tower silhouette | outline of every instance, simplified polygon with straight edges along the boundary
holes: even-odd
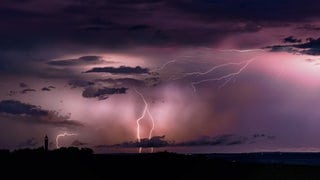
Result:
[[[44,139],[44,144],[45,150],[47,153],[48,149],[48,136],[46,135]]]

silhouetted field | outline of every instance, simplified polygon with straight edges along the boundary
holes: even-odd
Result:
[[[320,179],[320,166],[315,164],[309,165],[290,164],[274,162],[259,162],[258,159],[269,158],[277,159],[281,157],[287,158],[281,154],[269,154],[261,156],[258,153],[237,155],[236,154],[210,155],[185,155],[165,152],[149,154],[93,154],[90,149],[65,148],[63,149],[46,152],[41,149],[35,150],[23,150],[11,152],[7,151],[0,151],[1,175],[9,177],[5,179],[22,178],[27,179],[121,179],[129,177],[133,179],[191,179],[270,179]],[[289,153],[290,157],[306,156],[303,154],[298,154],[294,155]],[[309,159],[318,158],[320,154],[313,154]]]

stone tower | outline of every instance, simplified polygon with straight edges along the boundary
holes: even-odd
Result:
[[[47,153],[48,149],[48,136],[46,135],[44,139],[44,144],[45,150]]]

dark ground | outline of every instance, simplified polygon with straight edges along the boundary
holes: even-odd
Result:
[[[89,149],[81,151],[74,149],[63,149],[58,151],[49,152],[30,150],[24,150],[10,153],[6,151],[0,152],[1,175],[9,177],[4,179],[70,179],[121,179],[125,178],[136,179],[209,179],[303,179],[320,179],[320,165],[316,164],[310,165],[298,163],[287,164],[282,161],[258,162],[257,159],[275,159],[293,157],[297,159],[301,156],[305,157],[307,154],[271,154],[263,155],[255,153],[255,154],[194,155],[184,155],[164,152],[151,154],[93,154]],[[307,158],[314,159],[320,158],[320,154],[314,154]]]

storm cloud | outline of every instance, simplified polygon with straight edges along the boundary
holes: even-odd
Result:
[[[26,88],[28,85],[25,83],[21,82],[20,84],[19,82],[19,87],[24,88]]]
[[[67,127],[76,127],[83,126],[83,124],[79,122],[72,120],[69,119],[69,116],[62,116],[57,113],[58,112],[53,111],[45,110],[38,106],[33,105],[14,100],[2,100],[4,101],[0,101],[0,114],[5,117],[15,120],[19,120],[28,123],[44,124],[49,125]]]
[[[86,73],[103,73],[120,74],[145,74],[149,73],[149,69],[147,68],[143,68],[139,66],[133,67],[122,66],[118,67],[96,67],[92,69],[85,72]]]
[[[25,94],[29,92],[35,92],[36,90],[35,89],[27,88],[28,89],[24,89],[19,93],[24,94]]]
[[[68,87],[69,85],[72,89],[82,87],[80,88],[87,87],[91,86],[95,84],[94,82],[80,79],[76,79],[74,80],[70,80],[68,83]]]
[[[99,148],[117,147],[131,148],[144,147],[161,147],[174,146],[174,142],[168,141],[165,139],[165,135],[161,136],[154,136],[149,139],[148,138],[144,138],[139,141],[134,141],[124,142],[120,144],[108,145],[99,145],[95,147]]]
[[[165,135],[161,136],[154,136],[149,139],[150,138],[143,138],[139,140],[141,141],[132,141],[124,142],[119,144],[107,145],[98,145],[97,148],[120,147],[128,148],[147,147],[178,147],[201,146],[225,146],[240,145],[256,143],[263,141],[271,141],[275,139],[275,137],[273,136],[262,134],[254,134],[248,137],[231,134],[222,134],[224,135],[219,135],[214,137],[206,136],[202,136],[190,141],[177,142],[168,140],[165,137]]]
[[[283,52],[296,53],[310,55],[316,56],[320,55],[320,38],[315,39],[313,38],[307,38],[306,42],[302,43],[295,44],[291,45],[279,45],[269,46],[266,48],[270,48],[272,52]],[[293,40],[295,39],[290,39]]]
[[[31,115],[38,116],[47,115],[49,111],[43,110],[39,107],[32,105],[13,100],[4,100],[0,102],[0,112],[3,113],[13,114],[20,115]]]
[[[308,0],[236,0],[131,0],[111,0],[105,1],[95,0],[45,1],[38,0],[10,1],[1,2],[0,13],[0,62],[0,120],[0,146],[7,145],[15,146],[29,137],[38,137],[47,134],[51,137],[69,130],[79,135],[79,145],[83,139],[90,144],[117,144],[121,147],[152,147],[178,146],[185,147],[202,146],[220,146],[240,151],[250,143],[274,139],[265,134],[272,134],[280,142],[273,148],[298,146],[309,147],[319,147],[318,143],[314,137],[319,135],[319,77],[318,64],[320,52],[319,34],[320,2]],[[137,137],[137,118],[143,116],[140,126],[141,142],[129,141]],[[154,117],[154,130],[151,122]],[[149,140],[148,135],[155,136]],[[247,135],[262,132],[255,135]]]
[[[82,96],[86,98],[94,98],[98,97],[100,101],[106,99],[109,95],[118,94],[125,94],[128,88],[120,87],[122,88],[113,88],[105,87],[101,88],[93,87],[88,87],[83,91]]]
[[[294,38],[293,36],[289,36],[283,39],[284,44],[285,43],[300,43],[303,41],[300,39]]]
[[[107,62],[103,60],[102,57],[98,56],[83,56],[76,59],[58,60],[51,61],[47,62],[47,64],[55,66],[72,66],[87,65],[91,65],[100,64],[105,62]]]
[[[289,22],[294,22],[319,16],[319,12],[317,8],[320,3],[309,0],[304,1],[294,0],[289,2],[285,0],[276,1],[272,0],[267,2],[262,0],[240,0],[235,2],[230,0],[223,1],[219,0],[208,0],[192,1],[176,0],[170,1],[166,0],[146,1],[108,1],[104,2],[95,0],[93,1],[70,1],[66,3],[59,1],[45,3],[39,0],[36,0],[24,3],[12,2],[6,1],[1,9],[1,18],[3,21],[1,28],[5,31],[11,29],[16,29],[19,23],[15,23],[26,19],[31,25],[23,28],[28,30],[10,41],[9,38],[2,41],[2,46],[9,48],[17,47],[17,43],[21,47],[26,47],[29,43],[36,44],[49,44],[49,42],[65,41],[108,46],[133,43],[136,44],[166,44],[170,43],[181,44],[187,43],[192,44],[197,44],[210,43],[210,41],[219,40],[218,35],[223,35],[233,32],[243,32],[257,31],[264,26],[271,26],[279,22],[278,24]],[[206,25],[211,21],[220,22],[226,22],[231,25],[223,27],[225,28]],[[236,26],[234,22],[244,22],[244,26]],[[6,31],[9,35],[15,33],[15,31]],[[34,39],[34,36],[40,36],[45,38]],[[42,7],[41,11],[35,7]],[[80,22],[78,16],[82,17]],[[164,17],[167,21],[162,21]],[[198,28],[200,23],[202,28]],[[167,16],[162,17],[163,13]],[[185,17],[188,17],[189,23]],[[61,26],[65,28],[56,28]]]
[[[209,136],[200,137],[194,140],[183,142],[179,143],[178,146],[217,146],[234,145],[243,144],[247,142],[247,138],[245,137],[243,137],[229,134],[227,135],[222,135],[214,137],[207,137]]]

